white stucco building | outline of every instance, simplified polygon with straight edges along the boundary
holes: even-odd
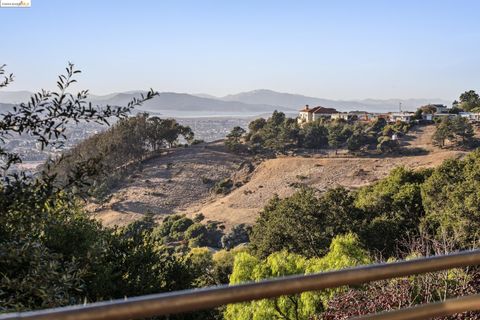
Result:
[[[340,113],[335,109],[333,108],[326,108],[319,106],[312,108],[310,108],[307,104],[304,108],[299,111],[298,122],[300,124],[306,123],[313,122],[320,119],[331,119],[332,115]]]

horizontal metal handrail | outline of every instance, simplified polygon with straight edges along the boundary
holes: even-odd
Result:
[[[143,296],[89,304],[27,312],[7,314],[0,316],[0,320],[20,319],[91,320],[113,320],[130,319],[161,315],[173,314],[206,309],[232,303],[243,302],[329,288],[358,284],[374,281],[444,270],[453,268],[480,265],[480,249],[441,256],[436,256],[392,263],[369,265],[328,272],[304,275],[291,276],[237,285],[212,287],[203,289],[189,290]]]
[[[480,310],[480,295],[474,295],[453,299],[445,300],[445,301],[416,306],[409,308],[386,312],[354,318],[353,320],[412,320],[429,319],[433,317],[439,317],[451,315],[468,311],[473,311]]]

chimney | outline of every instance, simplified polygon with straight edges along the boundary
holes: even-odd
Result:
[[[308,110],[309,110],[309,105],[307,105],[309,104],[305,105],[305,109]]]

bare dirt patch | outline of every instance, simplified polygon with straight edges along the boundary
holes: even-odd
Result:
[[[193,206],[200,206],[219,197],[210,191],[216,181],[229,178],[245,167],[244,158],[225,151],[221,143],[211,143],[203,145],[172,150],[169,154],[146,161],[142,164],[137,172],[125,178],[121,186],[112,192],[112,196],[108,202],[102,205],[96,205],[90,204],[87,208],[97,218],[107,226],[124,225],[140,218],[146,213],[153,213],[160,221],[166,214],[183,213]]]
[[[323,190],[337,186],[343,186],[349,188],[356,188],[370,184],[386,176],[394,168],[400,166],[417,169],[436,166],[446,159],[461,156],[463,152],[445,151],[433,155],[378,158],[296,158],[292,157],[273,159],[264,162],[257,167],[249,183],[235,190],[231,194],[199,208],[194,208],[193,212],[202,212],[208,219],[226,222],[227,227],[240,223],[253,223],[261,210],[267,202],[275,194],[284,197],[292,194],[303,185]]]

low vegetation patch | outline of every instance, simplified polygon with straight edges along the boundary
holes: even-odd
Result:
[[[221,194],[225,195],[229,193],[231,193],[230,192],[234,186],[233,182],[231,179],[227,178],[220,181],[216,182],[212,190],[215,194]]]

